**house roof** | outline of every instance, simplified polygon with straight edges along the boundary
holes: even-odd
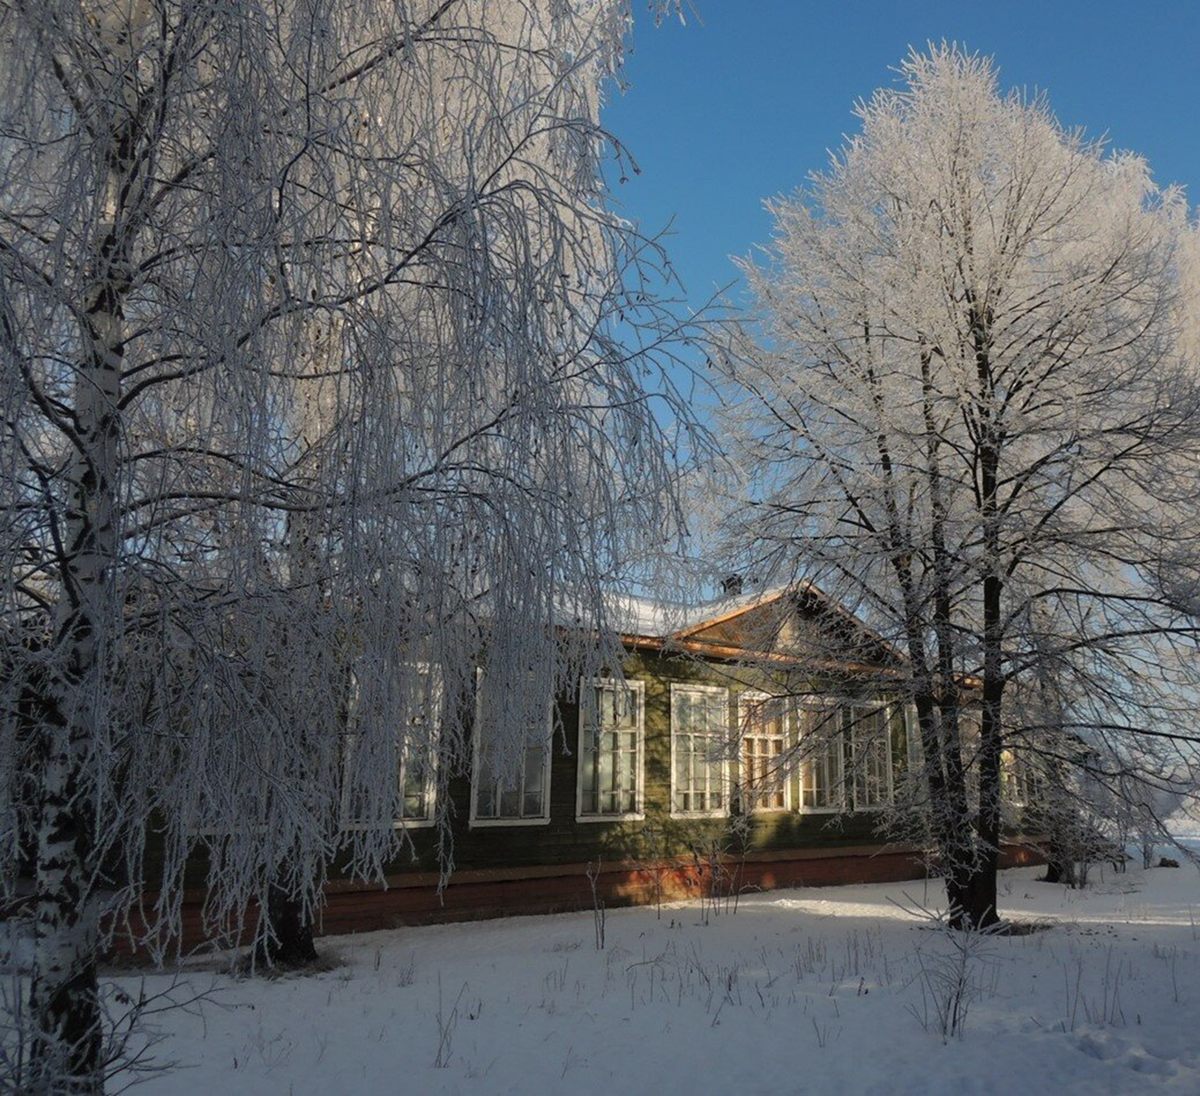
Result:
[[[627,595],[616,595],[611,606],[615,627],[631,637],[663,639],[682,638],[719,621],[733,618],[757,606],[774,602],[787,591],[780,587],[770,590],[718,598],[690,605]]]
[[[630,596],[615,597],[613,604],[614,622],[629,645],[640,648],[673,649],[720,659],[744,657],[854,672],[896,669],[903,656],[864,622],[809,582],[793,587],[779,587],[717,598],[689,606]],[[770,610],[786,598],[795,604],[797,619],[824,634],[816,641],[811,632],[805,637],[785,636],[786,617]]]

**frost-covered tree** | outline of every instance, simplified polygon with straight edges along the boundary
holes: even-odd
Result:
[[[1006,774],[1023,808],[1023,829],[1045,838],[1048,880],[1074,886],[1086,883],[1088,862],[1109,859],[1121,866],[1128,844],[1137,842],[1148,857],[1157,843],[1174,842],[1166,822],[1175,809],[1196,799],[1198,770],[1193,719],[1195,685],[1190,644],[1181,647],[1172,633],[1128,636],[1106,635],[1090,622],[1058,624],[1038,606],[1026,624],[1024,641],[1037,658],[1025,657],[1023,670],[1011,676],[1005,695]],[[1186,578],[1186,568],[1175,566],[1176,579]]]
[[[856,109],[862,128],[800,194],[768,203],[777,228],[765,262],[742,264],[762,311],[761,342],[743,338],[731,357],[731,423],[753,491],[729,525],[744,566],[763,583],[813,582],[865,616],[905,657],[932,842],[956,924],[994,922],[1005,753],[1054,751],[1053,738],[1190,739],[1196,664],[1190,607],[1162,594],[1165,558],[1174,582],[1192,582],[1196,528],[1197,369],[1181,336],[1185,252],[1194,236],[1181,192],[1156,188],[1144,160],[1108,150],[1057,123],[1044,100],[1001,91],[992,62],[945,45],[906,59],[899,88],[880,91]],[[1052,726],[1008,717],[1016,684],[1048,668],[1070,679]]]
[[[32,1059],[68,1087],[98,1089],[104,1070],[96,974],[97,948],[118,927],[151,941],[177,924],[186,861],[202,852],[212,925],[226,925],[280,892],[308,915],[332,857],[345,853],[363,874],[377,873],[404,843],[402,771],[443,782],[466,762],[465,720],[477,670],[505,687],[509,731],[539,725],[548,694],[618,654],[606,625],[605,598],[675,527],[672,448],[659,423],[686,430],[689,417],[662,372],[678,328],[643,281],[659,254],[606,210],[597,163],[607,144],[597,123],[601,82],[617,68],[630,14],[623,0],[298,0],[284,4],[218,0],[6,0],[0,6],[0,393],[4,433],[0,472],[0,623],[4,662],[0,816],[6,885],[26,860],[36,876]],[[515,759],[524,743],[501,738],[497,755]]]

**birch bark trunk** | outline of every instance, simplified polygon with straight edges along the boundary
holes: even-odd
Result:
[[[116,627],[115,573],[118,550],[116,516],[120,399],[130,247],[123,209],[134,161],[134,143],[131,127],[111,135],[93,284],[84,315],[85,352],[76,367],[74,390],[75,454],[70,480],[71,500],[60,547],[62,594],[55,624],[56,661],[50,699],[51,718],[44,723],[44,793],[37,843],[37,894],[31,1008],[36,1023],[35,1062],[50,1075],[64,1074],[69,1091],[102,1092],[101,1052],[103,1036],[98,995],[96,961],[100,934],[99,867],[95,862],[95,787],[92,761],[104,725],[107,664]]]

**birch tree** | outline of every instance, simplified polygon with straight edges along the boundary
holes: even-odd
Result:
[[[932,837],[955,925],[995,922],[1005,751],[1052,749],[1050,729],[1007,718],[1013,685],[1049,667],[1072,678],[1057,730],[1085,743],[1090,736],[1192,738],[1183,714],[1195,695],[1194,620],[1159,589],[1163,558],[1174,552],[1180,582],[1195,535],[1196,367],[1181,336],[1181,247],[1191,232],[1182,193],[1156,186],[1143,159],[1107,150],[1059,124],[1043,99],[1001,92],[992,62],[944,45],[905,60],[899,88],[880,91],[856,109],[861,129],[798,195],[769,202],[776,234],[762,261],[742,265],[761,307],[762,342],[744,338],[730,358],[732,422],[754,494],[730,525],[744,564],[761,582],[813,581],[864,616],[904,653]],[[978,731],[964,726],[967,702],[978,711]]]
[[[0,484],[5,717],[2,721],[4,877],[10,886],[25,855],[37,872],[31,1050],[39,1078],[79,1090],[99,1090],[106,1067],[95,964],[99,948],[119,928],[148,943],[177,928],[186,862],[202,851],[211,926],[227,925],[279,889],[311,914],[331,858],[345,852],[367,877],[403,848],[401,765],[416,765],[442,783],[466,763],[465,711],[479,664],[518,700],[504,725],[515,739],[557,687],[619,655],[606,623],[606,593],[673,535],[673,437],[691,422],[666,373],[680,328],[647,284],[660,253],[607,211],[600,181],[599,86],[617,68],[630,14],[621,0],[230,3],[226,0],[8,0],[0,6],[0,342],[4,437]]]

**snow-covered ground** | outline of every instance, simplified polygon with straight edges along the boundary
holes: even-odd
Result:
[[[154,1018],[164,1039],[156,1054],[179,1064],[138,1091],[163,1094],[416,1093],[941,1093],[1200,1093],[1200,873],[1188,864],[1178,869],[1103,871],[1083,893],[1036,881],[1042,869],[1020,869],[1002,874],[1002,913],[1015,920],[1050,923],[1043,932],[977,941],[963,967],[953,962],[953,940],[911,911],[941,901],[941,887],[916,883],[781,891],[741,897],[737,910],[706,911],[698,904],[609,911],[604,950],[597,950],[592,913],[428,927],[323,939],[322,951],[336,962],[323,973],[255,980],[191,969],[173,993],[211,992],[197,1007]],[[938,1024],[939,979],[961,973],[968,987],[965,1031],[944,1041]],[[158,992],[173,983],[165,974],[120,975],[126,992]]]
[[[257,981],[193,972],[190,986],[215,990],[195,1014],[167,1013],[158,1022],[170,1038],[158,1051],[181,1065],[140,1090],[153,1093],[685,1093],[694,1092],[1081,1093],[1200,1092],[1200,873],[1187,866],[1114,875],[1109,869],[1084,893],[1035,881],[1041,869],[1019,869],[1002,875],[1002,911],[1011,918],[1052,921],[1051,928],[1027,936],[987,939],[966,967],[974,992],[962,1037],[942,1041],[931,986],[953,946],[945,935],[899,907],[937,904],[941,890],[919,883],[791,890],[742,897],[737,911],[704,915],[699,904],[609,911],[604,951],[596,950],[592,913],[417,928],[325,939],[321,947],[340,964],[323,973]],[[165,976],[151,975],[146,989],[167,985]]]

